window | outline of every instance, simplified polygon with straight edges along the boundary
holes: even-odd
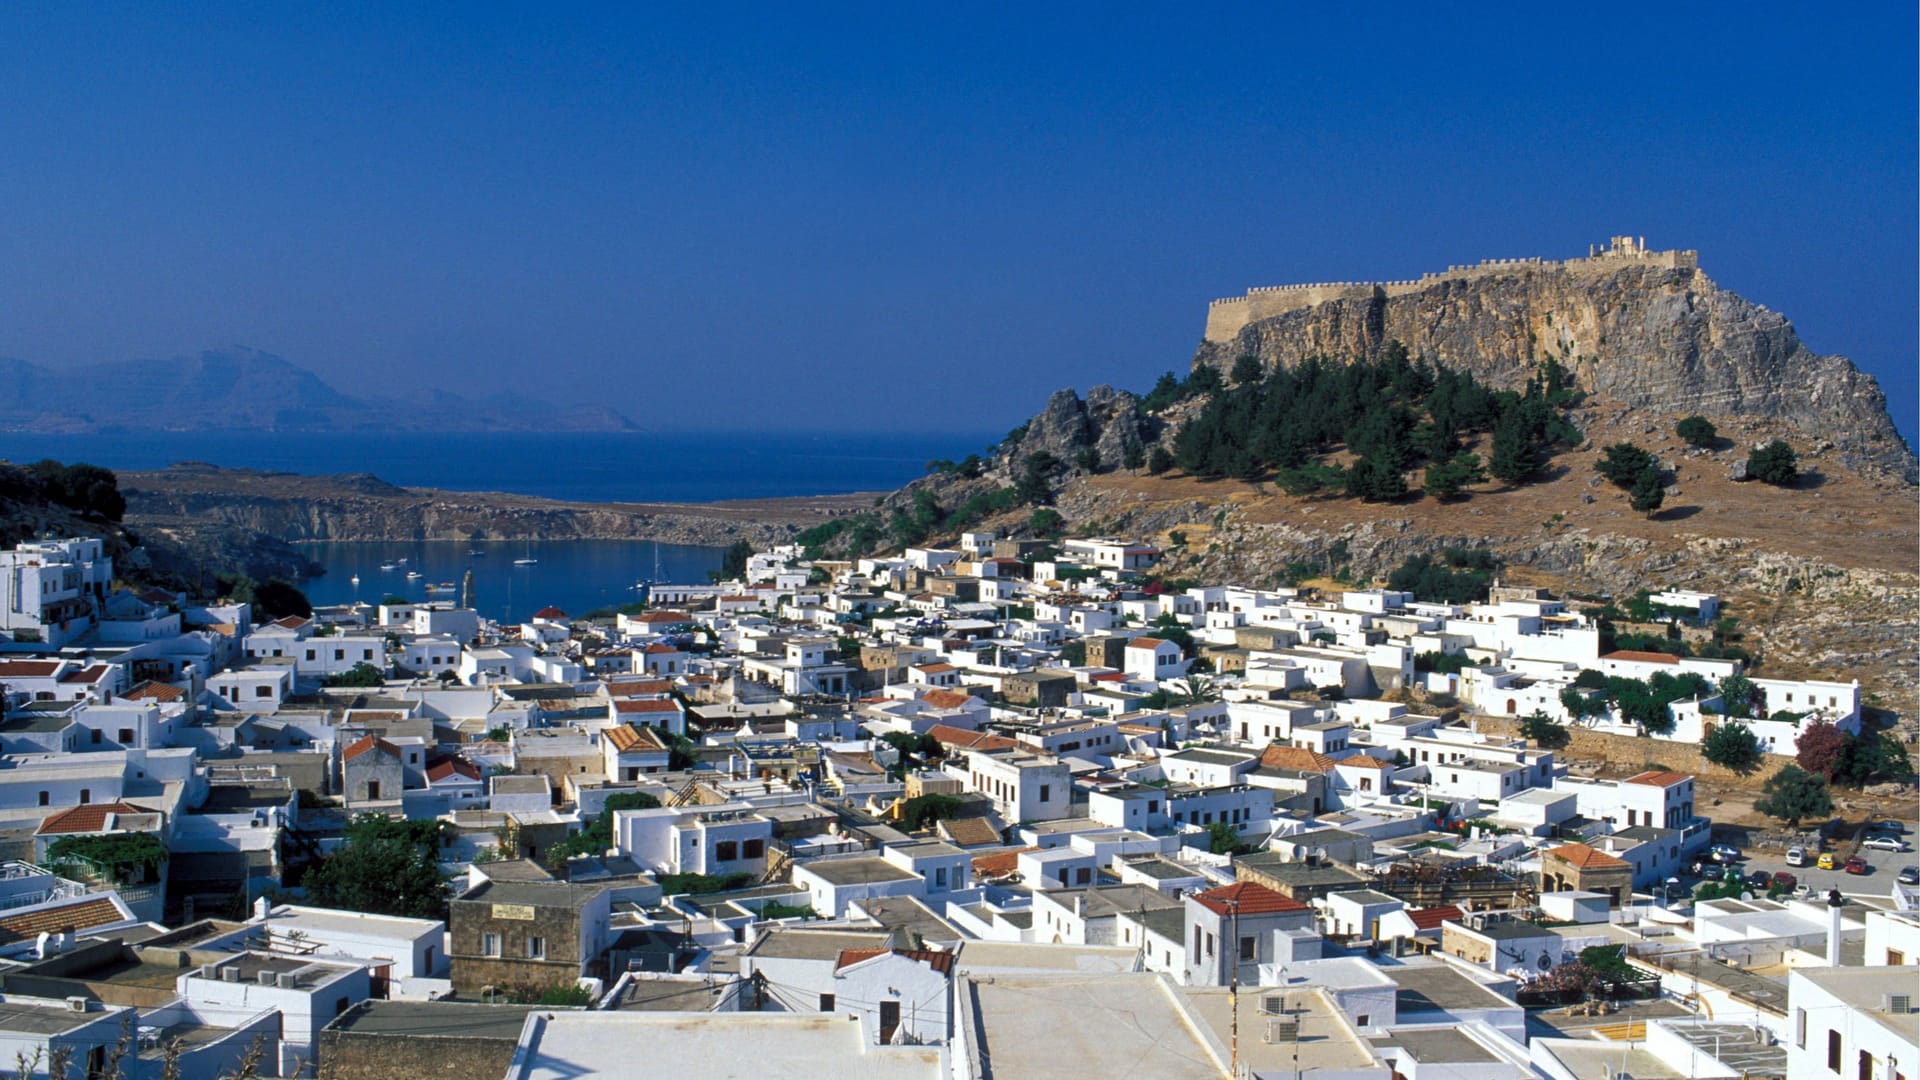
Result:
[[[309,661],[313,661],[317,659],[317,652],[313,649],[308,649],[306,652],[306,659]]]
[[[363,660],[370,661],[373,659],[373,654],[371,649],[365,649],[363,652]]]
[[[1840,1032],[1830,1029],[1829,1032],[1827,1054],[1827,1066],[1829,1070],[1837,1074],[1841,1071],[1842,1047],[1842,1038]]]
[[[1050,785],[1046,784],[1042,784],[1039,788],[1038,798],[1040,802],[1050,801]]]
[[[757,838],[745,840],[742,844],[742,858],[755,859],[763,857],[765,853],[765,841]]]
[[[134,740],[134,734],[133,729],[127,728],[120,728],[118,742],[125,745],[131,745]]]
[[[545,941],[543,937],[537,936],[528,936],[526,943],[526,954],[529,959],[545,959],[546,955]]]
[[[1369,1026],[1370,1014],[1358,1014],[1355,1018],[1357,1026],[1364,1027]]]
[[[93,744],[99,744],[102,740],[102,732],[98,729],[90,729],[90,742]]]
[[[1887,951],[1887,958],[1886,962],[1887,966],[1900,966],[1905,964],[1904,952],[1889,948]]]
[[[500,935],[496,933],[484,933],[482,937],[482,945],[481,950],[483,955],[491,957],[499,957],[502,952],[502,940]]]
[[[343,1014],[350,1006],[350,998],[343,996],[337,1000],[335,1008],[336,1016]]]
[[[50,791],[43,790],[38,792],[38,803],[41,807],[50,805]]]
[[[270,698],[272,695],[272,688],[267,685],[259,685],[254,688],[256,698]]]
[[[946,867],[937,867],[935,870],[935,879],[934,883],[936,887],[945,888],[947,884],[947,874],[948,872]]]
[[[737,842],[724,840],[717,841],[714,847],[714,859],[721,861],[731,861],[737,858]]]
[[[1193,930],[1193,938],[1192,947],[1193,959],[1196,963],[1201,959],[1202,930],[1197,924]]]
[[[831,993],[823,993],[819,995],[819,1011],[824,1013],[834,1011],[835,1005],[835,995]]]
[[[1241,962],[1252,962],[1256,957],[1256,938],[1251,936],[1242,936],[1239,942],[1239,958]]]
[[[334,651],[333,659],[336,661],[343,661],[344,659],[345,650],[337,647]]]
[[[79,792],[79,803],[83,805],[90,803],[90,789],[82,788]]]

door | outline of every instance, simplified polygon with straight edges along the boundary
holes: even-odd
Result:
[[[881,1001],[879,1007],[880,1028],[879,1041],[883,1044],[890,1043],[896,1030],[899,1026],[900,1010],[900,1003],[896,1000]]]

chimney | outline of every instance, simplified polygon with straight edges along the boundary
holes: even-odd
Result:
[[[1845,901],[1838,889],[1830,890],[1827,898],[1828,912],[1828,937],[1827,962],[1829,966],[1841,966],[1842,925],[1842,910]]]

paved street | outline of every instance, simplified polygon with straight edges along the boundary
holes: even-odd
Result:
[[[1744,874],[1760,869],[1769,872],[1786,871],[1796,875],[1801,886],[1811,886],[1823,893],[1836,887],[1844,894],[1854,894],[1884,896],[1893,888],[1898,870],[1903,866],[1915,865],[1916,852],[1910,851],[1899,853],[1863,848],[1859,853],[1873,870],[1870,874],[1852,875],[1838,869],[1831,871],[1818,870],[1811,865],[1804,867],[1790,867],[1785,863],[1783,851],[1747,851],[1749,857],[1736,864]],[[1915,836],[1910,827],[1904,838],[1911,845]],[[1849,844],[1833,845],[1835,851],[1844,851]],[[1818,851],[1809,848],[1810,859],[1817,857]]]

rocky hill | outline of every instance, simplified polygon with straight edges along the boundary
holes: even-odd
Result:
[[[1915,481],[1915,454],[1895,428],[1878,382],[1841,356],[1815,354],[1802,344],[1786,316],[1721,289],[1698,268],[1692,252],[1649,252],[1624,236],[1592,258],[1562,261],[1510,260],[1463,268],[1407,283],[1330,287],[1331,298],[1278,311],[1291,289],[1255,290],[1246,297],[1217,302],[1194,365],[1213,365],[1224,375],[1237,358],[1252,354],[1268,364],[1291,364],[1314,354],[1338,358],[1373,355],[1397,339],[1415,354],[1474,373],[1495,385],[1517,387],[1545,357],[1569,367],[1583,388],[1654,419],[1700,414],[1714,420],[1768,421],[1790,439],[1831,442],[1849,470],[1881,470]],[[1220,318],[1224,305],[1236,305],[1231,321]]]
[[[442,390],[406,397],[352,396],[338,390],[307,369],[258,350],[237,347],[166,359],[113,362],[57,372],[19,359],[0,359],[0,429],[55,433],[83,433],[105,430],[441,431],[637,431],[637,425],[605,405],[561,408],[521,394],[469,399]],[[85,394],[73,392],[74,385],[87,387]]]

